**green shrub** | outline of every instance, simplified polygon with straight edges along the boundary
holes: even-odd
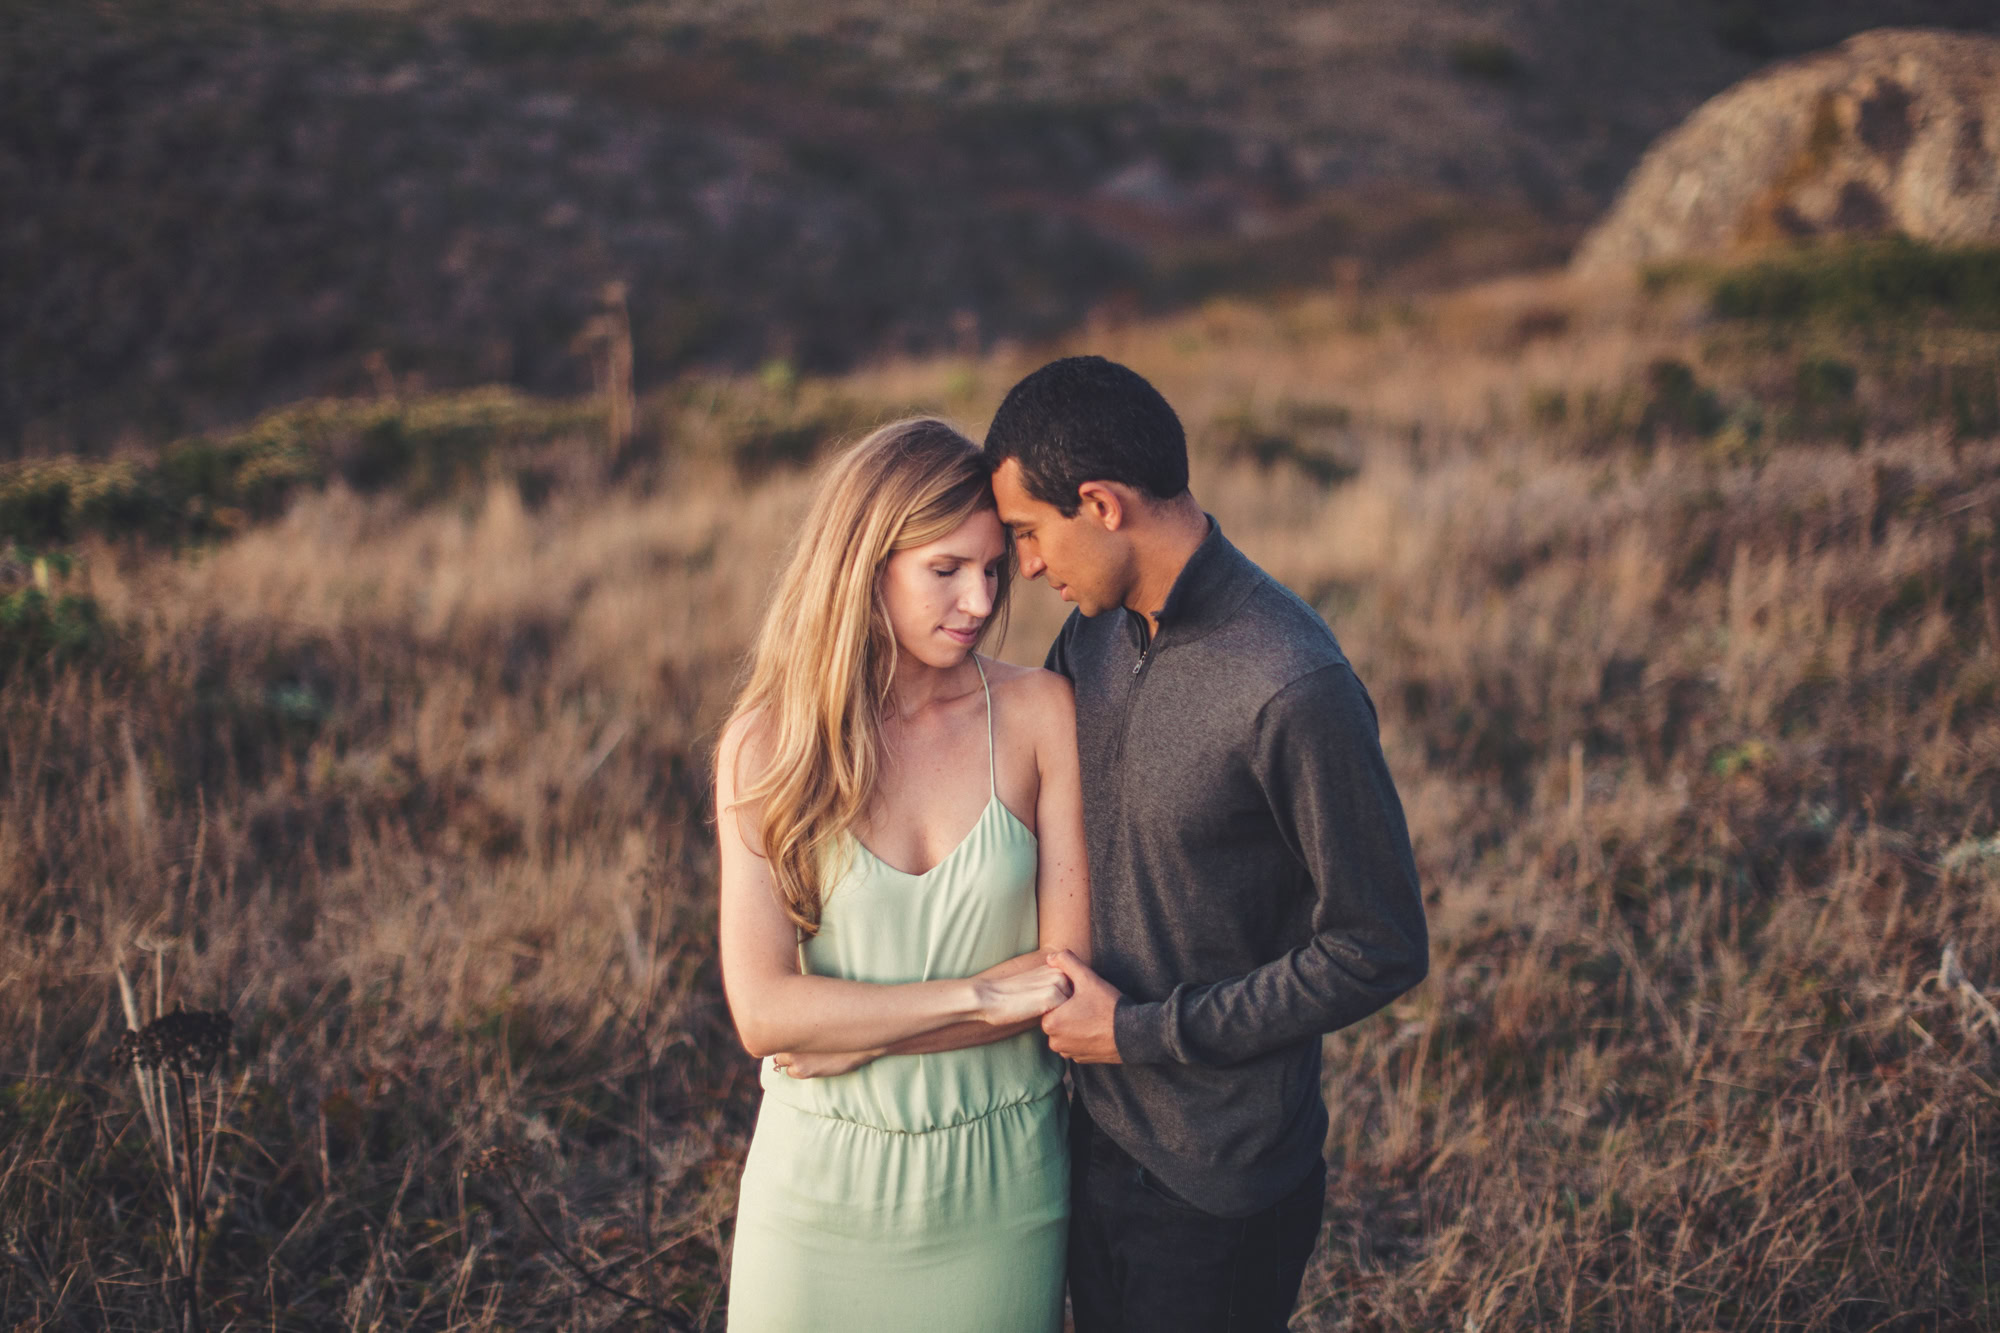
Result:
[[[315,400],[274,412],[231,434],[187,438],[170,444],[151,460],[36,459],[0,465],[0,538],[37,546],[68,544],[89,533],[170,541],[219,536],[252,519],[273,517],[300,489],[315,489],[336,475],[362,491],[401,487],[414,499],[433,500],[480,473],[496,447],[538,443],[593,427],[602,411],[592,403],[542,403],[497,387],[406,402]]]
[[[1940,248],[1898,237],[1806,245],[1739,267],[1705,273],[1712,307],[1723,318],[1790,322],[1823,317],[1855,326],[1940,312],[1961,322],[1985,326],[2000,325],[2000,247]],[[1671,280],[1667,270],[1660,270],[1653,282]]]
[[[1810,358],[1799,363],[1795,377],[1797,397],[1801,406],[1813,408],[1842,407],[1852,402],[1858,382],[1858,373],[1854,367],[1842,361],[1829,358]]]
[[[656,400],[653,407],[659,439],[678,456],[711,459],[726,464],[746,480],[810,465],[830,443],[854,439],[881,424],[909,415],[945,412],[945,403],[925,401],[867,401],[853,398],[823,380],[799,376],[789,362],[774,360],[750,377],[689,377]]]
[[[36,460],[0,468],[0,531],[16,540],[42,544],[66,540],[73,467],[77,466],[68,460]]]
[[[1649,441],[1661,433],[1675,436],[1704,438],[1716,432],[1724,424],[1726,413],[1715,392],[1700,383],[1692,368],[1676,358],[1660,358],[1651,363],[1647,372],[1648,398],[1639,426],[1639,437]]]
[[[1828,357],[1807,357],[1794,370],[1790,399],[1778,415],[1779,433],[1790,439],[1840,440],[1852,448],[1860,447],[1867,422],[1856,397],[1860,373],[1846,361]]]
[[[0,466],[0,537],[33,547],[71,542],[88,530],[113,531],[150,524],[156,503],[149,489],[144,469],[127,461],[91,462],[67,458],[26,460]]]
[[[433,499],[480,472],[495,447],[542,443],[559,435],[588,429],[599,421],[602,408],[590,403],[538,402],[497,386],[415,400],[317,400],[272,413],[223,443],[233,482],[230,503],[251,505],[261,492],[280,495],[293,484],[316,484],[335,474],[362,491],[401,487],[416,499]]]
[[[11,678],[18,672],[68,664],[94,657],[109,641],[109,633],[93,598],[71,594],[54,596],[37,586],[27,586],[0,597],[0,682]]]

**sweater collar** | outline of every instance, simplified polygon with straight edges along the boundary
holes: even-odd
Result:
[[[1201,634],[1225,621],[1256,581],[1257,569],[1224,535],[1214,516],[1207,514],[1208,532],[1181,570],[1155,616],[1163,632],[1172,625],[1176,638]],[[1145,615],[1127,610],[1128,620],[1141,645],[1146,641],[1148,628]]]

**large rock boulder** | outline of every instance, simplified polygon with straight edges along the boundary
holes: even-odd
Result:
[[[1572,263],[1579,272],[1604,272],[1659,260],[1793,238],[1845,233],[1892,233],[1943,244],[2000,243],[2000,38],[1929,30],[1880,29],[1855,36],[1836,48],[1774,67],[1714,97],[1646,152],[1608,215],[1585,239]]]

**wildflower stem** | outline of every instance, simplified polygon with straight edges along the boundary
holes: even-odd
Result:
[[[182,1160],[185,1170],[187,1195],[183,1223],[185,1229],[182,1246],[185,1323],[191,1333],[203,1333],[197,1285],[198,1278],[200,1217],[196,1170],[197,1145],[189,1103],[186,1072],[177,1062],[174,1067],[174,1077],[182,1123]]]

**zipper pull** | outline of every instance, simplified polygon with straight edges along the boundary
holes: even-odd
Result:
[[[1134,665],[1131,674],[1136,677],[1141,673],[1146,662],[1148,653],[1143,651]]]

